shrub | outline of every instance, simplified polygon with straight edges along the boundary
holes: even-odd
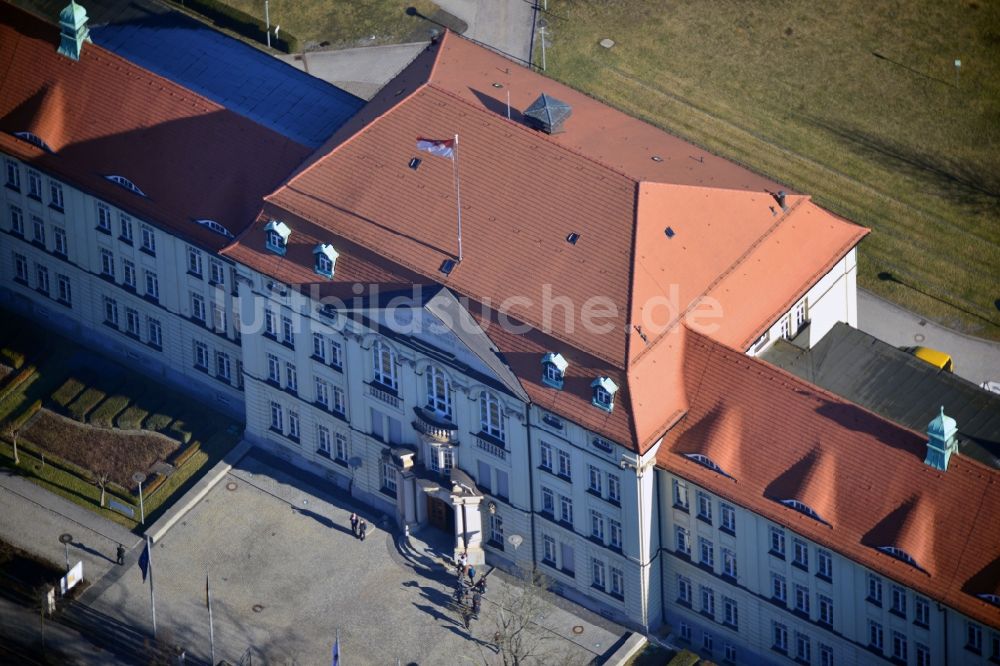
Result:
[[[113,395],[104,400],[93,412],[90,417],[90,422],[94,425],[107,428],[113,427],[114,418],[128,406],[129,398],[123,395]]]
[[[223,0],[187,0],[183,3],[186,8],[197,12],[209,19],[216,25],[233,31],[248,38],[263,44],[267,43],[266,24],[259,19],[246,13],[239,9],[229,6]],[[271,46],[287,53],[299,52],[299,39],[282,29],[279,39],[271,38]]]
[[[179,441],[183,444],[188,444],[192,437],[192,433],[187,423],[183,420],[177,418],[170,426],[165,433],[167,435]]]
[[[200,450],[200,441],[194,440],[175,457],[172,463],[176,469],[182,466],[196,453]]]
[[[142,422],[148,415],[147,411],[133,404],[120,413],[116,420],[118,428],[125,430],[138,430],[142,428]]]
[[[33,375],[35,374],[36,370],[35,365],[29,365],[22,368],[18,374],[11,379],[3,389],[0,399],[5,398],[18,388]]]
[[[20,370],[25,363],[26,357],[24,353],[15,349],[4,347],[0,352],[0,356],[5,362],[16,370]]]
[[[145,420],[143,425],[144,429],[160,432],[167,428],[173,419],[168,415],[160,413],[151,413]]]
[[[64,382],[52,395],[52,399],[56,404],[64,409],[84,390],[85,386],[83,383],[75,378],[71,377]]]
[[[67,408],[72,417],[79,421],[85,421],[87,415],[99,402],[105,398],[105,393],[95,388],[88,388]]]

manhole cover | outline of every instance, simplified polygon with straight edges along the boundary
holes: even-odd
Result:
[[[925,340],[925,336],[922,334],[920,334],[919,333],[914,335],[914,338],[915,342],[922,342]]]
[[[583,633],[584,629],[584,627],[580,625],[575,625],[572,629],[573,633],[578,635]]]
[[[234,491],[237,489],[238,485],[237,483],[231,481],[226,484],[226,489],[229,491]]]
[[[252,608],[253,612],[255,613],[259,613],[264,609],[263,605],[257,604],[255,604]]]
[[[614,40],[608,38],[604,38],[598,43],[602,47],[608,49],[612,48],[615,44]]]

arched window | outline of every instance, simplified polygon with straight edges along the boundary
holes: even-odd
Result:
[[[373,377],[374,381],[394,390],[397,388],[397,379],[395,367],[395,351],[381,340],[377,340],[372,348],[374,370]]]
[[[450,382],[442,368],[432,365],[427,368],[426,374],[427,390],[427,408],[450,420],[452,416],[452,408]]]
[[[502,409],[501,401],[492,393],[485,391],[480,394],[481,424],[481,428],[482,432],[501,440],[504,440],[504,431]]]

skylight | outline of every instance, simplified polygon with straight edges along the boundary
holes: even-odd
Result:
[[[49,153],[55,153],[42,138],[32,132],[24,131],[14,132],[14,136],[27,142]]]
[[[688,454],[682,454],[687,458],[711,470],[728,477],[730,476],[709,457],[702,454],[694,453],[690,453]]]
[[[231,239],[235,236],[225,227],[216,221],[209,219],[196,219],[195,222],[200,225],[205,227],[218,234]]]
[[[779,500],[783,504],[807,516],[825,524],[827,523],[818,513],[806,504],[800,501],[792,499]]]
[[[147,196],[143,191],[130,180],[120,175],[109,175],[104,177],[110,181],[115,183],[135,194],[145,197]]]
[[[899,548],[891,546],[882,546],[877,548],[878,550],[912,566],[919,569],[921,568],[914,558],[905,551]]]

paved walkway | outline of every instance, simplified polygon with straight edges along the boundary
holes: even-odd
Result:
[[[949,329],[864,290],[858,289],[858,323],[860,329],[894,346],[926,346],[949,353],[954,359],[954,373],[980,386],[984,381],[1000,381],[1000,344],[968,336]]]

